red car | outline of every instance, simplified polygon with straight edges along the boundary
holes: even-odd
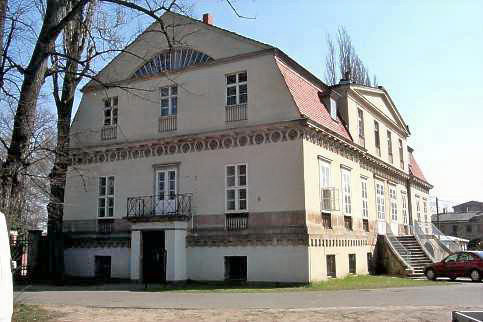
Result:
[[[430,265],[425,268],[425,275],[430,280],[434,280],[438,277],[449,277],[452,281],[458,277],[470,277],[475,282],[481,281],[483,277],[483,251],[465,251],[463,252],[458,252],[448,256],[441,261]]]

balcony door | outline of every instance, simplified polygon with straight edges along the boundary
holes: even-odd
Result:
[[[162,215],[166,215],[175,214],[177,209],[177,169],[173,167],[166,168],[160,169],[156,171],[156,214]]]

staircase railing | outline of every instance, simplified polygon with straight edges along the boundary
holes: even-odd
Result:
[[[430,224],[432,234],[436,236],[442,244],[448,248],[452,253],[464,250],[462,246],[458,243],[450,239],[449,240],[450,236],[448,236],[441,232],[434,224]]]
[[[397,238],[392,232],[390,225],[390,224],[386,223],[386,233],[387,241],[388,239],[390,245],[398,254],[405,262],[409,269],[410,267],[411,269],[410,256],[411,254],[409,250],[404,247],[404,246]]]
[[[430,234],[430,227],[426,226],[427,227],[423,227],[419,224],[414,222],[413,229],[413,233],[415,237],[425,253],[431,260],[433,263],[436,262],[442,258],[436,258],[434,249],[432,246],[431,240],[435,240],[433,234]]]

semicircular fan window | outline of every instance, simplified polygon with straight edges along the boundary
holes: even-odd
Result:
[[[135,77],[142,77],[154,75],[169,71],[181,70],[193,65],[202,65],[213,61],[213,58],[199,51],[189,48],[177,48],[162,52],[154,57],[135,72]]]

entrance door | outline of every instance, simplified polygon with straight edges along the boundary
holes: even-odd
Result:
[[[162,283],[166,281],[166,260],[165,239],[165,235],[164,231],[150,231],[148,232],[143,232],[142,236],[143,248],[143,260],[142,264],[143,270],[143,279],[145,283]]]
[[[177,201],[176,197],[177,191],[177,173],[176,168],[165,168],[156,172],[156,214],[161,215],[165,215],[176,214],[177,208]]]

